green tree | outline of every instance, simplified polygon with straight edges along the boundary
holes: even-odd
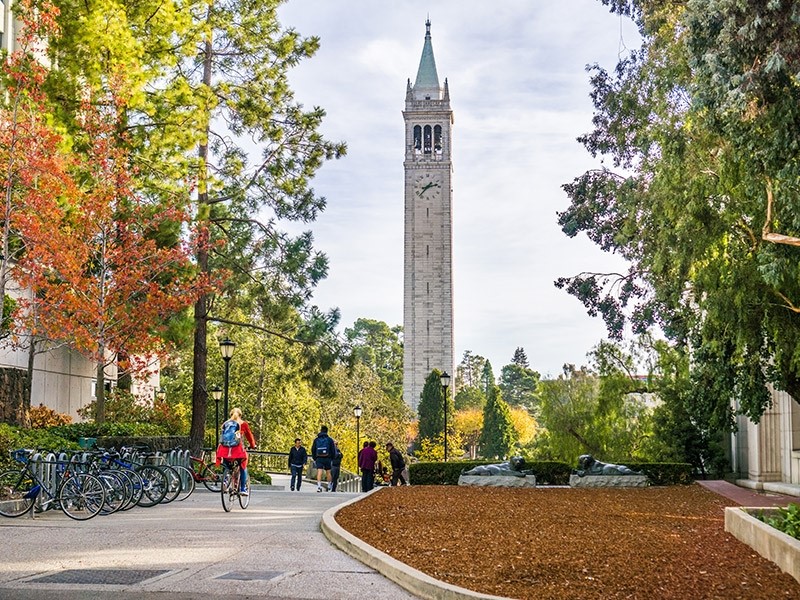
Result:
[[[535,452],[539,458],[563,461],[569,463],[576,463],[579,455],[589,453],[602,460],[602,446],[594,437],[594,417],[597,400],[599,381],[595,375],[584,369],[577,369],[572,365],[565,365],[562,374],[556,379],[542,381],[540,385],[540,423],[546,433],[537,437]]]
[[[444,432],[444,406],[445,400],[440,378],[441,372],[435,368],[426,378],[418,407],[419,431],[419,440],[433,440]],[[448,437],[454,432],[454,417],[455,409],[452,394],[447,390]]]
[[[504,458],[509,455],[517,438],[509,406],[503,399],[500,388],[495,384],[490,390],[483,413],[483,426],[480,438],[480,454],[486,458]]]
[[[350,356],[349,361],[353,364],[362,364],[368,367],[378,376],[381,381],[384,392],[389,396],[395,398],[402,398],[403,356],[403,347],[400,337],[402,326],[389,327],[385,322],[369,319],[361,318],[356,320],[352,328],[345,328],[345,336],[350,348]]]
[[[785,27],[794,8],[790,2],[746,3],[699,1],[686,4],[659,4],[604,0],[616,12],[634,17],[642,36],[642,47],[621,59],[613,73],[593,66],[594,129],[580,139],[593,155],[604,155],[613,167],[589,171],[565,186],[572,205],[558,217],[562,228],[571,237],[582,231],[603,249],[617,253],[632,263],[626,274],[582,274],[556,282],[585,303],[590,313],[603,315],[611,335],[618,338],[627,325],[642,333],[655,322],[676,345],[690,352],[691,376],[700,386],[714,386],[714,398],[701,394],[688,398],[690,402],[711,402],[710,410],[702,410],[712,430],[733,426],[733,408],[757,422],[770,401],[765,384],[770,382],[800,399],[800,331],[797,306],[800,295],[800,276],[795,268],[800,234],[800,147],[795,143],[800,131],[800,56],[795,50],[800,42],[797,28]]]
[[[310,187],[310,180],[325,160],[343,155],[345,145],[326,141],[318,131],[325,111],[317,107],[307,110],[295,100],[287,81],[289,69],[314,54],[320,41],[281,28],[276,15],[278,0],[221,0],[178,2],[154,0],[94,3],[59,0],[65,35],[48,49],[58,69],[51,81],[52,97],[60,99],[60,117],[67,129],[74,125],[74,106],[81,95],[81,85],[100,85],[114,65],[123,65],[131,80],[138,84],[136,100],[123,118],[134,133],[131,149],[144,193],[163,199],[165,190],[190,186],[196,191],[194,214],[212,245],[195,256],[196,267],[223,285],[218,293],[203,295],[193,307],[192,447],[196,449],[202,444],[207,409],[208,323],[226,324],[229,330],[256,325],[260,332],[309,345],[329,336],[338,314],[324,314],[307,305],[314,285],[327,274],[327,259],[313,248],[313,236],[307,231],[292,236],[281,229],[283,222],[312,222],[326,204]],[[317,352],[307,352],[309,364],[328,367],[333,361]],[[245,305],[242,322],[230,318],[234,307]]]
[[[494,373],[490,361],[487,359],[484,364],[481,374],[481,385],[484,396],[488,399],[492,389],[496,384]]]
[[[539,373],[529,368],[527,358],[522,348],[518,346],[510,364],[503,366],[500,379],[500,386],[503,397],[511,406],[521,406],[529,410],[534,410],[536,403],[536,388],[540,378]]]
[[[470,351],[465,351],[461,361],[456,369],[456,386],[457,392],[454,399],[456,410],[475,408],[482,409],[486,402],[485,387],[482,381],[483,371],[487,361],[484,357],[474,354]]]
[[[512,363],[520,367],[529,369],[530,365],[526,354],[523,347],[517,347],[512,358]]]

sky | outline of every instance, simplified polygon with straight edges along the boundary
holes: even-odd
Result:
[[[607,335],[601,318],[588,316],[581,302],[553,285],[556,278],[585,272],[619,272],[627,267],[619,257],[602,252],[583,235],[569,239],[558,227],[557,214],[570,204],[561,186],[599,164],[575,138],[591,130],[592,109],[587,65],[596,63],[612,71],[620,55],[638,44],[634,26],[609,12],[598,0],[505,0],[494,2],[471,0],[290,0],[278,11],[282,25],[321,39],[319,52],[293,69],[289,78],[297,99],[307,107],[320,106],[328,113],[321,130],[328,139],[347,142],[348,156],[325,164],[312,182],[315,192],[327,198],[327,208],[314,223],[303,225],[314,233],[315,246],[330,258],[329,276],[316,289],[312,302],[323,309],[340,308],[342,330],[362,317],[402,326],[403,304],[404,105],[407,79],[415,79],[423,47],[426,19],[430,17],[433,48],[440,82],[448,81],[455,122],[453,136],[453,252],[455,359],[457,365],[466,350],[489,359],[497,375],[519,346],[525,349],[531,367],[545,376],[557,376],[565,363],[588,364],[587,353]]]

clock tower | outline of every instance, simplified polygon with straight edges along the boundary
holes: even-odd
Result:
[[[440,86],[434,58],[430,31],[431,25],[428,19],[422,54],[415,82],[408,81],[403,115],[405,123],[404,288],[404,347],[403,392],[404,401],[416,411],[426,379],[433,369],[446,371],[454,377],[453,291],[452,268],[452,180],[451,137],[453,120],[447,80]]]

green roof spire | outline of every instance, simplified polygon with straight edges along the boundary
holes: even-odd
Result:
[[[429,19],[426,20],[426,32],[422,55],[420,61],[418,71],[413,89],[415,99],[420,100],[428,98],[437,100],[441,100],[441,89],[439,83],[433,51],[430,30],[431,23]]]

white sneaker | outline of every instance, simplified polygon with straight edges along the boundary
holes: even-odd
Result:
[[[317,487],[317,492],[322,492],[322,487],[320,486]]]

